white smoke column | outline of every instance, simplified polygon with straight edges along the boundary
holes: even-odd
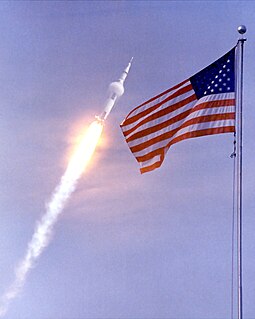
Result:
[[[21,290],[24,284],[30,269],[34,266],[36,261],[40,255],[47,246],[51,238],[53,227],[62,211],[68,199],[76,187],[77,182],[87,165],[92,156],[101,135],[103,127],[104,126],[100,123],[96,121],[91,124],[73,156],[72,157],[64,174],[62,177],[60,182],[53,193],[49,203],[46,208],[46,212],[37,226],[28,247],[25,255],[16,269],[15,274],[15,280],[10,286],[1,298],[0,303],[0,317],[3,317],[7,311],[11,300],[17,296]]]

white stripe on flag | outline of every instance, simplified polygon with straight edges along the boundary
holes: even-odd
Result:
[[[235,125],[235,120],[223,120],[219,121],[209,122],[204,123],[200,123],[191,125],[180,130],[174,135],[169,139],[163,140],[149,146],[140,151],[136,152],[133,153],[135,157],[138,157],[143,156],[152,151],[161,148],[165,147],[175,138],[185,134],[189,132],[191,132],[208,129],[213,128],[226,127]]]

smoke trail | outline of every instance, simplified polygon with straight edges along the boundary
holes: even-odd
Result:
[[[36,261],[48,244],[51,238],[53,228],[67,201],[75,189],[77,182],[87,165],[92,156],[101,135],[103,126],[98,122],[96,121],[91,124],[76,151],[70,161],[66,170],[54,192],[46,208],[46,212],[37,226],[31,240],[28,245],[26,253],[24,257],[18,265],[15,272],[15,279],[13,282],[1,298],[0,305],[0,317],[3,317],[7,311],[10,303],[20,292],[25,282],[30,269],[34,266]]]

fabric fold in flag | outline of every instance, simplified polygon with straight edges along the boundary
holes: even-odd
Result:
[[[167,152],[172,145],[180,141],[191,138],[209,135],[235,132],[235,47],[222,57],[188,79],[150,99],[137,107],[131,111],[120,125],[124,136],[131,151],[140,165],[140,169],[141,173],[149,172],[161,166]]]

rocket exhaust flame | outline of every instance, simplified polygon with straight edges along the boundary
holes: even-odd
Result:
[[[103,124],[95,120],[89,127],[82,140],[78,146],[68,165],[67,169],[62,177],[60,182],[53,193],[51,198],[46,208],[46,212],[42,217],[41,221],[38,223],[34,233],[30,242],[28,245],[26,253],[16,269],[15,274],[15,278],[13,282],[1,298],[0,301],[0,317],[3,317],[7,311],[10,303],[20,292],[25,282],[27,276],[30,270],[35,264],[36,261],[47,246],[51,238],[54,225],[62,212],[67,201],[74,190],[79,179],[89,162],[95,150],[103,129]]]

